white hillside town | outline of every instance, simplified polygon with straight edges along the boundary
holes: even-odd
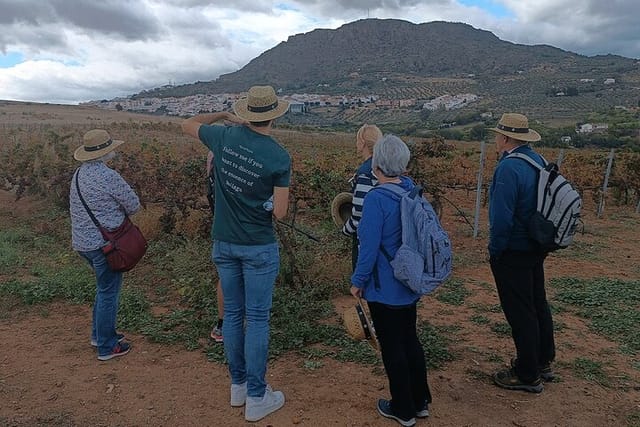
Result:
[[[375,109],[375,108],[394,109],[410,108],[434,110],[442,108],[447,110],[461,108],[480,99],[477,95],[468,93],[464,94],[446,95],[427,101],[413,98],[403,99],[384,99],[374,94],[353,96],[314,94],[303,94],[284,95],[283,98],[290,102],[290,113],[303,113],[315,107],[342,106]],[[189,116],[204,112],[214,112],[229,109],[233,103],[244,95],[243,93],[224,93],[222,94],[200,94],[182,97],[122,97],[109,100],[91,101],[80,104],[98,107],[103,109],[180,116]]]

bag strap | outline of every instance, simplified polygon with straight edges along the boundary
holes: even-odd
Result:
[[[513,152],[509,154],[504,158],[518,158],[526,161],[535,168],[539,171],[544,169],[548,164],[548,163],[545,158],[541,155],[540,156],[543,161],[544,166],[541,166],[536,162],[528,155],[523,153],[517,152]]]
[[[398,185],[390,183],[384,183],[373,188],[385,189],[400,197],[400,199],[406,195],[413,200],[418,194],[421,198],[423,191],[422,186],[416,184],[413,189],[408,191],[404,189]],[[390,263],[393,259],[393,258],[386,249],[383,245],[380,245],[380,249],[383,254]]]
[[[79,187],[79,181],[78,177],[80,168],[77,168],[75,175],[75,180],[77,193],[81,202],[89,216],[95,225],[99,230],[105,240],[109,240],[105,234],[104,229],[88,206],[81,193]]]
[[[76,171],[75,176],[75,180],[77,193],[82,204],[93,222],[99,229],[102,227],[100,223],[98,221],[93,213],[88,206],[81,193],[79,187],[79,181],[78,177],[80,168],[79,170],[79,167]]]

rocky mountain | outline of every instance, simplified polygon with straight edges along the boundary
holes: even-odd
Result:
[[[491,78],[543,69],[553,74],[567,73],[608,75],[612,76],[639,70],[638,61],[613,55],[587,57],[546,45],[529,46],[503,41],[490,32],[461,23],[435,22],[415,24],[406,21],[390,19],[365,19],[346,24],[336,30],[320,29],[296,35],[266,51],[238,71],[220,76],[217,80],[149,91],[144,94],[168,96],[218,92],[239,92],[254,84],[271,84],[284,90],[310,90],[320,84],[339,85],[344,81],[354,81],[356,76],[365,79],[388,75],[400,75],[426,77],[465,77],[472,74],[475,79]]]
[[[640,61],[613,55],[588,57],[546,45],[521,45],[502,40],[490,32],[461,23],[435,22],[418,24],[392,19],[365,19],[346,24],[336,30],[320,29],[296,35],[259,55],[240,70],[221,76],[215,80],[142,92],[136,96],[184,96],[205,93],[240,92],[255,84],[271,84],[284,94],[297,92],[354,95],[374,94],[389,99],[430,99],[444,94],[471,93],[479,95],[482,102],[476,107],[487,110],[514,109],[555,117],[573,117],[602,106],[637,106],[640,98]],[[566,95],[565,99],[554,99]]]

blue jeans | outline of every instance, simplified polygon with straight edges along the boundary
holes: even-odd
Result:
[[[116,321],[119,303],[119,296],[122,283],[123,274],[120,272],[115,272],[111,270],[101,249],[83,252],[78,252],[82,257],[86,259],[94,271],[96,276],[96,294],[93,309],[93,314],[91,338],[97,341],[98,355],[102,356],[110,354],[118,342],[116,334]]]
[[[212,257],[221,280],[224,298],[224,319],[223,326],[224,348],[229,368],[232,384],[241,384],[247,381],[247,395],[251,397],[262,397],[265,392],[266,383],[265,379],[268,355],[270,310],[272,306],[273,286],[279,270],[279,248],[277,243],[262,245],[242,245],[219,241],[213,243]]]

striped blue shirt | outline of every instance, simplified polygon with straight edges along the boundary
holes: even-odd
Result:
[[[364,198],[369,191],[377,184],[377,180],[373,174],[372,169],[372,158],[370,157],[360,166],[352,179],[353,200],[352,201],[352,213],[350,218],[345,223],[342,229],[343,234],[347,235],[347,236],[356,234],[359,222],[362,218],[362,214]]]
[[[99,249],[106,243],[98,229],[91,219],[79,198],[76,186],[76,174],[80,173],[78,177],[80,190],[85,201],[100,224],[109,230],[115,229],[123,222],[125,215],[132,215],[141,208],[138,196],[120,174],[109,167],[102,161],[89,161],[82,164],[72,179],[69,196],[72,233],[72,246],[74,250],[84,252]]]

